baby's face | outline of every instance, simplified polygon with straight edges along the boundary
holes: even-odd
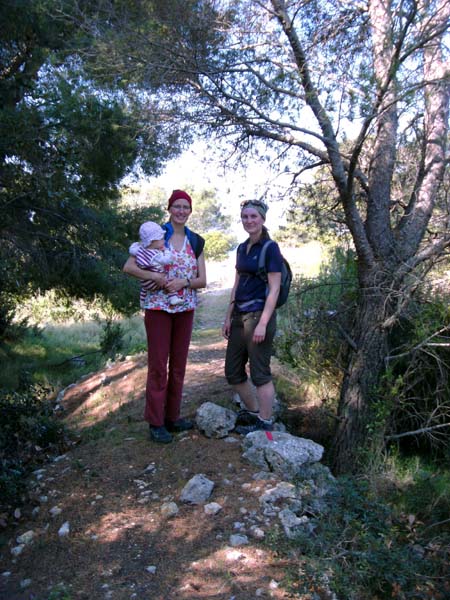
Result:
[[[148,248],[153,249],[163,250],[165,246],[164,239],[160,239],[162,240],[156,240],[152,241]]]

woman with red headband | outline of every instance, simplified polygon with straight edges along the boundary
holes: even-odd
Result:
[[[154,290],[148,290],[144,301],[145,317],[148,351],[148,365],[144,419],[149,423],[151,440],[161,443],[171,443],[172,433],[184,431],[193,428],[193,423],[180,417],[181,400],[189,346],[193,327],[194,311],[197,305],[196,290],[206,286],[206,272],[204,254],[204,239],[186,227],[186,223],[192,211],[192,199],[184,190],[174,190],[168,201],[169,222],[164,225],[166,246],[173,253],[174,263],[170,265],[168,273],[164,274],[141,269],[137,265],[134,255],[129,257],[123,268],[124,272],[141,280],[153,280]],[[183,302],[175,305],[170,304],[168,294],[181,293]]]

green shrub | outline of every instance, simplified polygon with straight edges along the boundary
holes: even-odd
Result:
[[[417,296],[401,319],[391,336],[390,343],[391,347],[387,370],[381,384],[381,394],[392,406],[387,433],[406,450],[421,450],[442,457],[450,458],[450,441],[448,424],[450,415],[450,361],[448,350],[450,339],[450,315],[448,299],[425,288]],[[397,435],[415,431],[419,433],[401,437]]]
[[[52,404],[48,399],[50,390],[43,386],[29,383],[25,379],[18,390],[14,392],[0,391],[0,415],[2,426],[0,430],[0,509],[8,510],[20,503],[25,490],[24,483],[24,478],[39,461],[45,458],[48,454],[59,453],[67,447],[68,439],[67,433],[63,425],[55,417]]]
[[[336,595],[339,600],[364,600],[396,598],[445,598],[444,586],[448,553],[446,545],[450,539],[448,534],[444,535],[432,545],[426,537],[426,527],[423,523],[419,528],[413,528],[411,516],[395,510],[393,506],[372,493],[367,481],[351,479],[340,479],[340,493],[329,504],[329,511],[321,517],[312,520],[315,526],[313,534],[306,532],[298,537],[293,544],[299,555],[299,566],[296,582],[290,585],[297,592],[303,593],[323,588],[325,574],[328,586]]]
[[[295,279],[286,310],[280,311],[279,328],[276,344],[276,353],[279,359],[301,373],[303,380],[308,381],[333,380],[339,382],[345,357],[342,353],[342,349],[345,345],[345,338],[343,332],[347,331],[354,311],[356,295],[356,273],[353,253],[337,248],[329,264],[322,267],[320,275],[315,279],[299,278]]]
[[[100,348],[103,355],[113,358],[123,347],[123,338],[124,334],[122,326],[117,322],[113,322],[112,319],[108,319],[103,327],[103,331],[100,342]]]
[[[49,596],[48,594],[47,600],[69,600],[73,599],[71,594],[66,588],[64,584],[58,584],[58,585],[53,588],[53,589],[49,591]]]
[[[227,235],[220,231],[212,231],[204,234],[205,242],[205,255],[208,260],[219,261],[226,259],[230,251],[236,243],[236,238],[233,236]]]
[[[393,500],[399,511],[409,515],[414,515],[415,520],[427,525],[429,533],[432,537],[438,532],[445,530],[450,534],[450,471],[442,463],[437,463],[418,456],[410,457],[400,456],[397,452],[389,461],[395,471],[396,487],[392,495]]]
[[[450,416],[450,361],[448,350],[450,343],[450,320],[449,299],[438,295],[431,286],[424,284],[402,314],[397,325],[389,337],[389,355],[386,359],[386,369],[377,391],[377,402],[373,404],[373,418],[367,433],[384,436],[386,442],[398,443],[403,448],[429,452],[442,458],[450,458],[450,440],[448,424]],[[276,353],[279,359],[299,372],[303,382],[332,390],[337,388],[347,367],[348,355],[348,341],[351,334],[357,299],[357,280],[354,253],[336,248],[332,259],[315,280],[296,279],[286,311],[280,311],[279,332],[276,343]],[[330,408],[336,408],[337,393],[333,399],[329,394],[324,398],[333,404]]]

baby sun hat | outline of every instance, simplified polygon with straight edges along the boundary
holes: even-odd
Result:
[[[164,239],[165,232],[163,228],[156,223],[151,221],[142,224],[139,230],[140,243],[134,242],[129,249],[129,253],[135,257],[141,247],[145,248],[150,245],[152,241]]]
[[[160,240],[164,238],[165,233],[162,227],[156,223],[151,221],[149,221],[142,224],[139,230],[139,234],[142,246],[146,247],[156,240]]]

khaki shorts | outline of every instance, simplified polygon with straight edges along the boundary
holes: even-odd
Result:
[[[276,313],[275,310],[267,326],[265,340],[261,343],[255,344],[252,339],[254,330],[259,321],[262,311],[242,313],[235,313],[232,318],[231,329],[226,352],[225,367],[225,376],[230,385],[240,384],[247,380],[246,364],[249,363],[251,379],[255,386],[261,386],[271,381],[272,377],[270,366],[270,362],[273,351],[273,342],[276,331]]]

